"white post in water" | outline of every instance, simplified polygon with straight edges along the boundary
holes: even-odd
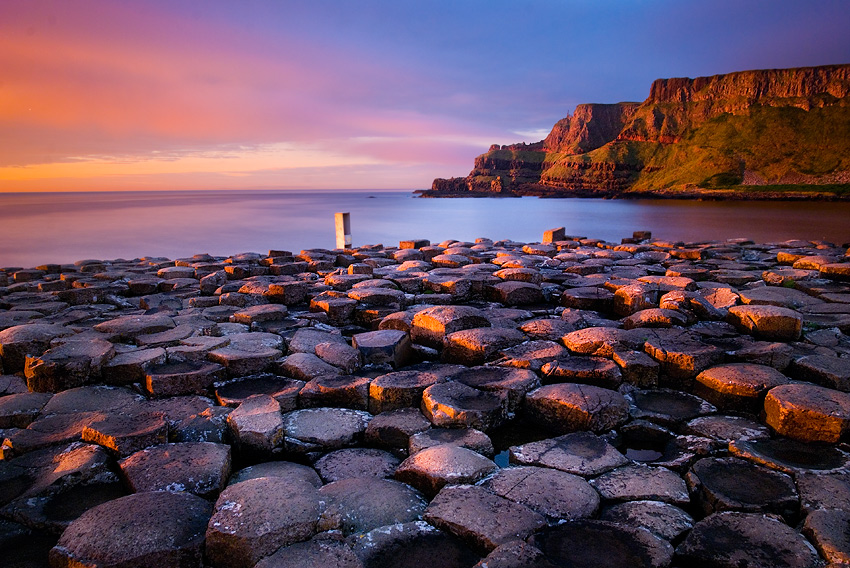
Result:
[[[350,248],[352,243],[350,223],[350,213],[346,212],[337,212],[335,215],[336,239],[336,248],[341,249]]]

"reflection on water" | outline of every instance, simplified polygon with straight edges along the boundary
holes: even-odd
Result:
[[[760,202],[710,202],[655,200],[630,201],[591,199],[417,199],[408,192],[185,191],[181,192],[147,192],[20,194],[0,194],[0,266],[30,266],[43,263],[64,263],[86,258],[114,259],[147,256],[183,257],[204,252],[219,256],[243,252],[264,252],[271,248],[298,251],[309,247],[334,247],[334,211],[351,211],[354,244],[396,244],[399,240],[413,238],[473,240],[477,237],[537,242],[545,229],[565,226],[568,234],[618,241],[638,230],[651,230],[656,239],[696,241],[743,237],[762,242],[777,242],[793,238],[829,240],[841,244],[850,240],[850,203]]]

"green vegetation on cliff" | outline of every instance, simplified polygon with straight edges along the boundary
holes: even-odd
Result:
[[[536,144],[495,147],[475,160],[475,168],[468,177],[434,181],[435,192],[453,193],[552,194],[626,196],[647,193],[731,189],[746,195],[762,194],[815,193],[850,197],[850,65],[811,68],[743,72],[704,78],[657,80],[652,87],[650,97],[643,103],[621,103],[617,105],[579,105],[574,114],[557,122],[547,139]]]

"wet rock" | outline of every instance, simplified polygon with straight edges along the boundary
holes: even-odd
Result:
[[[283,340],[280,336],[271,333],[255,332],[253,333],[239,333],[229,336],[230,342],[227,346],[211,351],[208,356],[211,361],[221,364],[226,368],[229,376],[242,376],[262,372],[282,355]]]
[[[4,429],[11,428],[26,428],[38,416],[42,409],[48,402],[53,395],[49,393],[21,393],[0,397],[0,428]]]
[[[615,568],[663,568],[670,565],[673,555],[672,545],[644,529],[605,521],[580,520],[560,525],[533,537],[531,543],[540,549],[551,562],[557,566],[571,566],[582,567],[603,566]],[[581,542],[581,546],[574,545]]]
[[[798,441],[785,438],[776,438],[772,439],[753,439],[747,440],[741,439],[730,442],[729,451],[734,455],[761,465],[790,474],[795,475],[802,473],[827,473],[835,471],[843,471],[850,463],[850,456],[838,448],[829,445]]]
[[[140,493],[109,501],[87,511],[71,524],[50,552],[50,566],[90,565],[95,566],[164,566],[201,565],[204,543],[203,532],[211,513],[211,504],[199,497],[187,493],[162,491]]]
[[[39,356],[49,349],[52,339],[74,335],[71,330],[61,325],[34,323],[10,327],[0,332],[0,360],[2,364],[3,372],[11,374],[24,371],[27,356]]]
[[[431,424],[418,408],[403,408],[379,414],[370,420],[365,432],[365,442],[370,445],[397,450],[407,450],[408,442],[411,437],[430,428]]]
[[[800,338],[802,326],[802,319],[799,313],[787,308],[764,305],[747,305],[745,306],[735,306],[729,309],[728,320],[744,332],[752,334],[756,338],[771,341],[793,341]]]
[[[283,461],[271,461],[249,466],[234,473],[227,484],[232,485],[251,479],[270,477],[277,477],[298,483],[307,483],[317,488],[321,487],[323,483],[316,471],[311,467],[291,462]]]
[[[802,441],[836,442],[845,434],[850,426],[850,395],[827,388],[805,384],[790,384],[775,387],[768,392],[764,405],[766,423],[779,434]]]
[[[660,501],[640,500],[622,503],[611,506],[603,510],[600,515],[600,520],[613,522],[628,526],[644,528],[668,542],[674,541],[693,527],[694,521],[690,515],[678,507]]]
[[[384,450],[369,448],[348,448],[330,452],[326,454],[316,462],[314,466],[323,480],[328,483],[350,478],[360,477],[391,478],[400,462],[399,458]]]
[[[580,477],[554,469],[529,466],[501,469],[483,483],[483,487],[496,494],[524,505],[552,520],[571,520],[593,517],[598,509],[600,500],[599,495],[585,480]]]
[[[526,395],[525,406],[526,415],[533,421],[558,433],[566,433],[586,430],[601,432],[617,427],[628,420],[628,403],[618,392],[587,385],[561,383],[541,387]]]
[[[361,357],[365,364],[373,364],[378,365],[387,363],[396,368],[406,365],[412,356],[409,334],[398,330],[378,330],[354,335],[352,339],[352,346],[360,351]]]
[[[436,348],[441,348],[444,340],[448,334],[465,329],[489,327],[490,323],[476,308],[465,306],[435,306],[417,312],[414,317],[410,334],[413,342]]]
[[[258,394],[262,394],[270,396],[278,402],[282,412],[288,412],[297,409],[299,393],[305,385],[304,381],[267,374],[261,374],[243,378],[223,384],[217,387],[215,393],[217,402],[222,406],[237,407],[249,397]]]
[[[850,564],[850,513],[839,510],[818,510],[811,513],[806,519],[802,532],[813,543],[822,556],[835,565],[843,565]]]
[[[363,565],[350,547],[344,542],[328,539],[315,538],[305,542],[296,543],[279,549],[272,555],[264,558],[257,563],[255,568],[313,568],[317,566],[322,566],[338,568],[363,568]]]
[[[481,455],[464,447],[447,444],[443,444],[427,448],[410,456],[400,464],[395,473],[395,478],[416,488],[427,496],[434,496],[447,484],[468,484],[475,483],[499,468],[495,463]]]
[[[421,494],[411,487],[397,481],[370,477],[344,479],[328,483],[319,490],[319,494],[326,504],[318,525],[319,530],[341,530],[344,535],[361,534],[386,525],[409,522],[420,520],[427,504]]]
[[[128,456],[120,462],[121,470],[132,491],[137,493],[147,491],[185,491],[207,498],[216,497],[223,488],[230,473],[231,464],[230,447],[226,445],[205,442],[164,444],[145,449]]]
[[[493,444],[489,436],[479,430],[472,428],[455,429],[445,428],[434,428],[411,435],[409,439],[409,454],[412,455],[430,447],[446,444],[464,447],[489,458],[493,458],[494,454]]]
[[[86,425],[82,430],[82,441],[98,444],[112,451],[119,456],[124,457],[150,446],[166,443],[168,435],[168,424],[163,413],[159,412],[142,412],[133,414],[116,414],[95,420]]]
[[[277,477],[263,477],[247,480],[228,487],[220,494],[206,529],[206,557],[211,566],[217,568],[251,568],[262,558],[275,552],[278,548],[309,539],[315,534],[321,510],[319,494],[314,485],[301,481],[293,481]]]
[[[704,415],[713,413],[717,410],[710,404],[696,396],[682,392],[669,389],[652,389],[650,390],[636,390],[624,395],[630,405],[630,413],[633,418],[646,420],[669,427],[676,427],[689,420]]]
[[[517,464],[547,467],[586,477],[592,477],[629,463],[628,459],[602,438],[588,432],[579,432],[553,438],[510,447],[510,461]]]
[[[561,383],[566,382],[587,384],[610,389],[616,389],[622,383],[622,376],[619,368],[612,360],[591,356],[579,357],[566,355],[543,365],[541,369],[544,384]]]
[[[110,342],[102,340],[76,341],[72,340],[52,348],[37,356],[27,356],[24,370],[28,387],[32,392],[58,392],[100,380],[102,366],[114,355],[115,350]]]
[[[706,416],[693,419],[687,423],[684,433],[713,439],[726,443],[736,440],[749,440],[766,439],[770,437],[770,432],[768,428],[750,419],[736,416]]]
[[[479,559],[479,555],[470,550],[461,540],[449,533],[442,531],[423,521],[417,521],[409,523],[400,523],[378,528],[353,539],[352,548],[364,566],[371,568],[420,568],[425,565],[435,568],[467,568]],[[438,555],[433,554],[435,550],[441,551]]]
[[[284,434],[284,425],[279,403],[273,397],[263,394],[250,396],[228,415],[227,422],[236,445],[242,451],[267,455],[273,452],[283,442]]]
[[[750,568],[814,568],[820,564],[817,553],[802,535],[774,517],[750,513],[725,512],[714,514],[697,523],[682,543],[677,547],[675,557],[677,562],[683,565],[718,567],[746,566]]]
[[[546,525],[545,518],[525,506],[491,493],[478,486],[454,486],[443,488],[427,507],[424,519],[438,527],[451,532],[478,550],[488,552],[500,545],[518,539],[523,539]]]
[[[325,452],[357,444],[362,441],[367,426],[372,417],[369,413],[356,410],[332,408],[314,408],[300,410],[288,413],[284,418],[284,425],[286,436],[285,441],[287,451],[301,454],[320,451]]]
[[[599,492],[603,499],[614,501],[641,500],[655,500],[686,507],[690,502],[685,482],[675,473],[665,468],[640,465],[632,465],[623,467],[607,472],[591,481],[591,485]]]
[[[148,369],[154,366],[166,364],[167,354],[166,350],[160,347],[149,349],[139,349],[117,354],[103,366],[101,370],[103,381],[108,384],[117,385],[126,385],[143,382]],[[204,352],[202,359],[206,358],[206,352]]]
[[[500,426],[507,418],[507,397],[501,394],[479,390],[457,381],[449,381],[435,384],[425,389],[422,400],[422,411],[434,426],[440,427],[457,428],[461,427],[474,428],[485,431]]]
[[[175,442],[197,442],[230,443],[231,438],[227,423],[227,417],[232,412],[231,408],[216,406],[192,415],[184,419],[172,428],[171,439]]]
[[[775,513],[793,521],[797,516],[799,505],[797,492],[790,476],[735,458],[707,458],[698,461],[693,465],[687,476],[688,485],[697,503],[706,515],[723,511],[736,511],[756,513]]]

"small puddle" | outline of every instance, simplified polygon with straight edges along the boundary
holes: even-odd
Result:
[[[509,463],[509,450],[506,449],[496,454],[493,460],[498,467],[503,468],[508,467]]]
[[[653,462],[662,458],[664,454],[662,452],[652,449],[646,448],[624,447],[621,451],[629,459],[639,462]]]

